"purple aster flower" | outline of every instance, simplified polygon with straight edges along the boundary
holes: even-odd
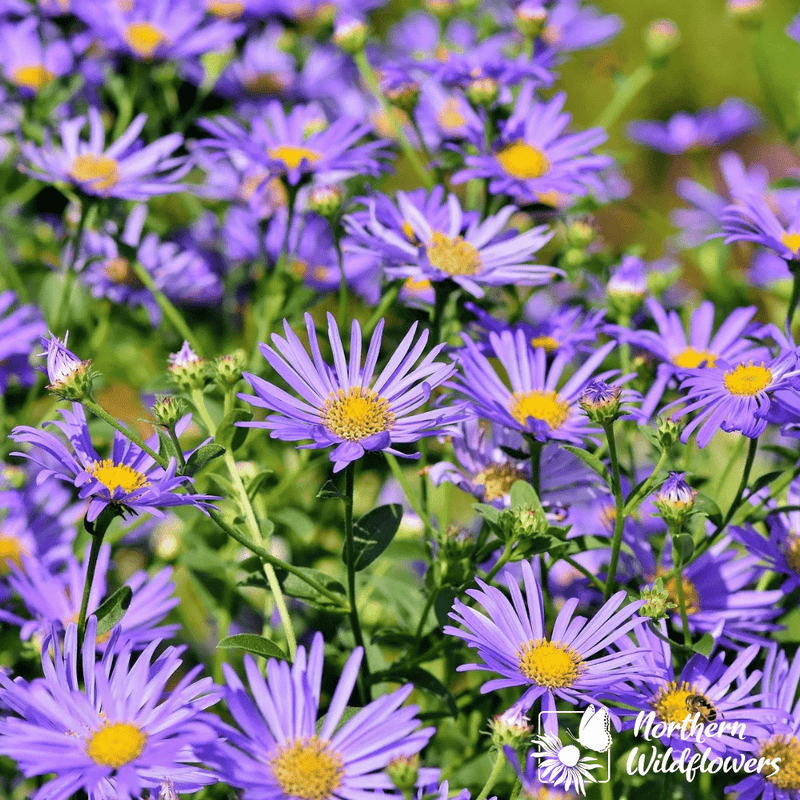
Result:
[[[35,372],[29,361],[34,345],[46,332],[46,326],[40,310],[36,306],[27,304],[17,306],[17,295],[11,290],[0,292],[0,392],[5,393],[11,384],[16,383],[24,387],[31,387],[35,381]]]
[[[462,639],[478,651],[482,662],[458,666],[458,671],[477,670],[494,672],[503,677],[487,681],[481,688],[482,694],[513,686],[527,687],[513,708],[528,711],[541,696],[543,713],[555,711],[555,699],[559,698],[573,705],[594,701],[602,693],[636,675],[640,665],[637,651],[630,649],[600,656],[614,643],[645,621],[635,614],[644,603],[640,601],[622,606],[626,592],[618,592],[589,620],[573,616],[578,600],[569,600],[559,612],[550,635],[546,633],[541,589],[528,563],[522,562],[522,572],[526,595],[525,601],[515,580],[508,579],[511,601],[499,590],[478,580],[479,590],[471,589],[466,592],[484,608],[486,615],[471,608],[457,599],[449,616],[466,629],[444,626],[444,632]],[[557,733],[557,717],[551,713],[545,713],[545,733]]]
[[[394,450],[392,444],[414,442],[422,437],[442,434],[452,423],[464,418],[461,409],[456,407],[413,413],[429,400],[431,391],[453,375],[456,366],[434,360],[446,345],[440,343],[416,366],[430,335],[426,329],[414,343],[418,324],[413,324],[382,371],[374,377],[385,323],[381,319],[373,334],[362,368],[362,338],[360,324],[353,319],[348,363],[334,318],[328,313],[328,338],[333,352],[334,368],[322,360],[312,316],[305,314],[306,328],[312,355],[310,359],[298,337],[284,320],[285,339],[273,333],[272,339],[275,349],[262,343],[259,350],[272,367],[301,397],[296,398],[274,385],[250,373],[243,374],[257,395],[238,395],[252,405],[277,412],[260,421],[240,425],[271,429],[271,437],[287,441],[313,440],[306,448],[335,447],[330,456],[336,472],[369,452],[384,451],[406,457],[416,457]]]
[[[655,410],[667,387],[677,385],[677,379],[686,369],[715,368],[719,359],[732,365],[749,360],[757,361],[769,356],[765,347],[755,345],[751,338],[763,331],[763,326],[751,323],[757,307],[737,308],[713,334],[715,309],[712,302],[706,301],[693,311],[689,320],[688,335],[678,312],[674,310],[668,312],[653,298],[646,300],[646,305],[657,327],[657,331],[640,330],[632,331],[614,326],[607,328],[608,332],[650,352],[660,361],[655,378],[643,402],[642,411],[647,419]]]
[[[573,800],[577,796],[572,792],[568,792],[568,786],[564,790],[555,787],[552,783],[543,784],[539,779],[540,768],[542,767],[534,750],[529,750],[523,768],[517,754],[513,748],[505,746],[504,751],[520,782],[524,793],[521,797],[542,800]]]
[[[49,477],[74,485],[79,491],[79,498],[90,499],[86,517],[93,522],[107,505],[112,504],[135,513],[144,512],[163,517],[161,508],[190,505],[204,511],[216,497],[200,494],[179,494],[176,490],[194,483],[190,477],[176,475],[177,465],[174,458],[170,459],[166,470],[156,464],[153,459],[119,432],[115,432],[110,458],[101,458],[92,444],[83,407],[77,403],[72,403],[72,410],[59,409],[64,421],[46,423],[59,429],[63,437],[28,426],[18,426],[11,432],[11,438],[18,442],[30,444],[34,449],[32,453],[15,453],[40,465],[42,469],[37,479],[41,482]],[[153,447],[158,445],[154,435],[147,445]],[[67,447],[64,440],[72,447]]]
[[[797,693],[800,682],[800,654],[796,653],[791,663],[783,651],[774,645],[767,654],[761,685],[764,706],[777,709],[787,715],[786,732],[759,739],[756,744],[756,756],[770,762],[758,773],[749,775],[735,785],[726,787],[724,792],[735,792],[736,800],[796,800],[800,791],[800,698]]]
[[[711,757],[722,756],[729,752],[736,756],[744,749],[751,749],[754,740],[768,737],[772,732],[777,710],[757,707],[766,695],[752,693],[761,678],[761,670],[747,670],[759,654],[759,645],[753,645],[739,652],[728,665],[724,653],[706,656],[694,654],[676,676],[669,644],[657,636],[645,625],[636,630],[637,645],[647,653],[647,666],[633,681],[634,687],[624,686],[613,690],[613,699],[633,709],[630,714],[641,718],[640,727],[661,723],[672,723],[676,726],[659,738],[663,745],[672,748],[676,758],[685,750],[709,751]],[[727,723],[726,730],[719,730],[713,735],[704,735],[702,726],[714,720]],[[623,727],[632,729],[637,723],[631,719]],[[622,640],[623,647],[634,648],[630,640]],[[666,637],[666,629],[663,623],[658,623],[662,635]]]
[[[533,84],[527,83],[521,89],[509,119],[500,125],[500,134],[490,153],[465,156],[466,168],[452,176],[455,184],[475,178],[488,178],[490,194],[507,194],[520,204],[541,203],[558,207],[572,196],[586,194],[597,181],[597,174],[612,164],[611,158],[590,153],[608,137],[602,128],[594,128],[581,133],[563,134],[572,117],[562,111],[567,95],[561,92],[546,102],[535,98]]]
[[[43,646],[42,665],[45,677],[29,682],[20,677],[12,681],[0,672],[0,701],[11,713],[0,720],[0,753],[15,760],[25,777],[56,775],[32,795],[32,800],[68,800],[83,789],[91,800],[101,800],[112,797],[128,800],[139,798],[145,788],[157,790],[164,779],[169,778],[177,792],[193,792],[217,780],[214,774],[200,767],[194,750],[216,738],[211,715],[203,711],[218,700],[211,677],[195,680],[202,667],[195,667],[173,681],[182,668],[181,648],[169,647],[156,658],[157,640],[133,661],[129,646],[115,657],[115,633],[100,661],[96,660],[96,617],[89,617],[83,648],[78,647],[77,624],[68,625],[62,653],[58,647]]]
[[[772,572],[785,577],[781,590],[785,596],[800,587],[800,509],[800,480],[796,479],[789,487],[786,504],[791,510],[782,511],[772,510],[764,520],[769,534],[768,538],[750,525],[731,528],[731,535],[745,547],[747,552]]]
[[[444,781],[441,785],[433,784],[419,789],[417,795],[417,800],[470,800],[470,795],[468,790],[464,790],[455,795],[450,796],[449,781]],[[489,800],[498,800],[494,797]]]
[[[21,568],[15,569],[9,580],[9,586],[25,606],[25,615],[21,616],[0,610],[0,617],[3,621],[20,627],[20,639],[27,640],[34,637],[41,641],[53,630],[64,631],[69,624],[78,620],[86,577],[89,550],[88,546],[82,564],[70,553],[64,569],[54,572],[33,558],[24,558]],[[161,625],[168,612],[178,604],[179,600],[174,594],[175,584],[170,581],[172,569],[162,569],[150,580],[144,571],[138,571],[125,583],[133,592],[132,599],[120,623],[120,635],[114,639],[117,652],[128,646],[137,652],[156,639],[167,639],[173,636],[179,625]],[[108,572],[111,553],[111,545],[103,545],[99,554],[88,606],[90,615],[100,604],[106,595],[107,587],[105,577]],[[99,650],[105,649],[107,637],[96,640]]]
[[[687,369],[682,373],[680,391],[683,396],[665,407],[664,412],[682,403],[686,405],[671,414],[674,419],[696,412],[681,434],[681,440],[686,443],[696,429],[699,447],[705,447],[719,428],[727,432],[738,431],[749,438],[757,438],[766,428],[770,411],[780,410],[773,401],[773,395],[782,390],[796,390],[798,385],[796,353],[789,353],[782,356],[767,359],[756,365],[751,361],[735,365],[721,359],[716,360],[716,369]]]
[[[777,215],[763,197],[751,195],[725,208],[721,214],[721,221],[726,243],[743,240],[753,242],[769,249],[788,262],[800,261],[800,197],[794,198],[794,202],[778,209]]]
[[[432,215],[436,221],[431,224],[414,201],[402,192],[397,193],[397,215],[404,221],[401,232],[380,222],[375,211],[375,201],[368,201],[369,221],[362,226],[352,216],[347,222],[348,228],[356,241],[368,251],[384,255],[388,263],[386,270],[388,277],[419,280],[425,278],[433,281],[452,280],[475,297],[483,297],[483,286],[499,286],[511,284],[536,285],[548,282],[556,275],[565,274],[557,268],[530,263],[531,258],[552,236],[545,226],[536,227],[522,234],[504,230],[509,218],[518,210],[513,206],[507,206],[498,213],[482,221],[467,221],[458,198],[450,193],[442,203],[448,208],[446,218],[439,212]]]
[[[609,296],[617,300],[622,298],[641,301],[647,290],[647,274],[645,261],[637,256],[627,255],[622,260],[619,266],[611,272],[606,288]]]
[[[17,88],[22,96],[29,99],[56,79],[70,73],[73,68],[73,54],[68,44],[63,39],[56,28],[50,24],[41,24],[37,17],[33,16],[18,23],[0,22],[0,68],[7,80]]]
[[[244,790],[244,800],[293,800],[300,798],[355,800],[396,796],[385,768],[395,758],[412,756],[424,747],[434,732],[433,728],[420,729],[416,706],[403,706],[413,688],[409,685],[369,703],[337,729],[355,684],[363,650],[357,647],[347,660],[325,716],[318,726],[324,645],[322,634],[316,633],[307,656],[305,648],[299,646],[293,666],[271,659],[268,663],[266,680],[250,656],[245,655],[244,666],[253,699],[235,672],[225,665],[227,704],[233,718],[242,730],[220,725],[224,739],[203,754],[226,783]]]
[[[88,111],[89,141],[82,141],[79,136],[87,121],[84,115],[64,121],[60,126],[61,147],[55,146],[48,131],[45,135],[45,143],[41,148],[27,142],[21,145],[21,153],[25,162],[22,168],[30,175],[44,181],[68,183],[88,195],[133,200],[145,200],[152,196],[172,193],[183,189],[174,182],[189,169],[186,159],[172,155],[183,142],[183,137],[178,133],[167,135],[144,147],[137,138],[148,118],[143,114],[137,116],[125,132],[106,148],[104,125],[99,111],[93,107]]]
[[[128,3],[120,3],[115,0],[83,0],[75,6],[75,11],[96,37],[110,50],[126,54],[143,61],[185,59],[201,55],[209,51],[226,49],[244,29],[243,25],[220,19],[209,19],[203,4],[194,0],[138,0]]]
[[[674,155],[690,151],[723,145],[731,140],[760,126],[762,122],[762,116],[753,106],[738,98],[728,98],[716,109],[703,109],[694,116],[684,112],[677,113],[666,122],[638,121],[631,123],[628,127],[628,135],[630,139],[658,151]]]
[[[200,125],[215,138],[202,140],[199,144],[214,149],[240,152],[265,168],[272,176],[284,176],[290,185],[295,185],[305,178],[317,176],[329,184],[359,174],[377,176],[387,169],[383,162],[388,156],[384,139],[359,143],[371,130],[371,126],[352,118],[342,117],[329,124],[317,105],[294,106],[288,115],[279,102],[271,102],[266,107],[263,115],[252,120],[250,132],[225,116],[211,120],[200,120]]]
[[[458,465],[444,460],[430,467],[429,476],[435,487],[447,480],[483,502],[500,507],[507,507],[510,503],[510,488],[518,480],[530,481],[531,467],[529,460],[518,460],[509,455],[502,448],[522,450],[524,443],[519,432],[505,429],[498,425],[489,426],[473,418],[459,425],[458,432],[452,436],[451,441]],[[558,508],[562,504],[572,502],[587,489],[597,484],[597,476],[589,470],[575,456],[561,449],[554,443],[550,443],[541,452],[541,498],[546,508]]]
[[[420,93],[419,100],[414,112],[424,143],[432,153],[440,149],[444,142],[465,141],[479,142],[483,134],[483,122],[462,93],[458,91],[448,91],[435,81],[429,79],[423,83]]]
[[[553,439],[580,444],[598,429],[591,426],[585,413],[578,408],[577,400],[586,384],[615,345],[612,341],[599,348],[559,389],[558,385],[569,360],[564,354],[557,355],[548,368],[545,349],[531,347],[523,332],[519,329],[514,335],[509,331],[489,334],[490,357],[498,359],[508,375],[510,389],[500,378],[494,366],[471,340],[464,338],[464,347],[456,353],[461,372],[453,383],[453,388],[469,400],[477,415],[518,431],[530,434],[541,440]],[[609,377],[610,373],[602,373],[599,377]]]
[[[544,26],[540,35],[541,40],[550,48],[559,52],[575,51],[602,45],[607,43],[619,33],[623,26],[623,22],[619,16],[611,14],[602,15],[594,6],[582,4],[581,0],[558,0],[548,8]]]

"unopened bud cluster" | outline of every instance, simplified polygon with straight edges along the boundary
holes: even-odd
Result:
[[[663,619],[669,616],[669,612],[677,606],[671,600],[668,592],[664,587],[662,579],[658,578],[652,586],[642,590],[640,596],[645,602],[644,606],[640,609],[639,614],[655,620]]]
[[[193,351],[188,342],[184,342],[180,351],[169,356],[168,361],[169,365],[168,370],[172,378],[180,389],[188,392],[203,388],[209,379],[209,362],[201,358]]]
[[[620,399],[622,391],[620,386],[612,386],[601,380],[591,380],[583,391],[579,400],[579,404],[592,422],[605,426],[619,418],[621,411]]]
[[[61,399],[76,402],[91,398],[93,386],[94,374],[91,370],[92,360],[81,360],[66,347],[68,336],[67,332],[63,342],[50,333],[50,338],[42,337],[41,341],[45,350],[43,354],[46,358],[46,371],[49,379],[48,390]]]
[[[655,495],[653,501],[658,513],[670,527],[680,526],[692,512],[695,498],[697,494],[685,481],[685,473],[671,472]]]

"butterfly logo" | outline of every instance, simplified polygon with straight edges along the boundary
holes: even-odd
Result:
[[[612,743],[612,738],[610,732],[610,718],[608,710],[602,707],[598,708],[591,704],[584,712],[579,725],[579,732],[577,738],[568,730],[569,735],[583,747],[596,752],[602,753],[608,751]]]

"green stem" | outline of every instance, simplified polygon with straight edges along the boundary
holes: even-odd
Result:
[[[363,50],[353,56],[361,77],[371,93],[379,103],[385,115],[394,135],[397,139],[404,154],[420,179],[421,183],[430,191],[434,185],[433,178],[423,165],[401,126],[398,122],[388,101],[381,90],[379,83],[372,68],[367,59]]]
[[[688,624],[688,620],[682,576],[683,560],[681,553],[676,543],[677,537],[680,533],[680,525],[676,526],[671,526],[670,533],[673,545],[673,557],[675,578],[676,592],[681,619],[684,644],[685,647],[690,647],[692,643],[692,639]]]
[[[497,780],[505,763],[505,755],[502,749],[498,749],[497,752],[497,756],[491,772],[484,786],[476,800],[486,800],[490,792]]]
[[[430,611],[435,601],[438,592],[434,589],[428,596],[417,626],[414,637],[418,641],[421,639],[425,624]]]
[[[541,498],[541,454],[543,447],[542,443],[532,437],[529,437],[530,459],[532,475],[531,476],[531,485],[536,493],[537,497]]]
[[[627,375],[631,373],[631,354],[629,342],[623,340],[619,345],[620,351],[620,359],[621,371],[623,376]],[[618,321],[620,326],[626,329],[628,329],[630,325],[630,316],[626,314],[621,314]]]
[[[94,524],[86,522],[84,524],[92,538],[90,552],[87,564],[86,574],[78,620],[78,642],[80,647],[83,641],[87,620],[89,599],[94,580],[99,553],[102,546],[104,537],[112,521],[119,513],[117,508],[112,505],[108,505],[101,512]]]
[[[399,465],[395,456],[389,453],[384,453],[387,462],[393,475],[400,485],[408,501],[412,508],[422,521],[427,531],[434,533],[435,529],[430,519],[421,506],[417,501],[415,493],[411,489]]]
[[[358,611],[356,599],[354,527],[353,526],[353,501],[355,485],[355,462],[350,462],[345,471],[345,489],[344,496],[345,518],[345,545],[346,549],[348,596],[350,607],[350,620],[356,646],[361,647],[364,652],[358,679],[358,683],[362,704],[366,704],[371,701],[370,682],[370,671]]]
[[[401,288],[401,283],[396,283],[387,290],[383,295],[378,305],[373,313],[362,328],[362,334],[365,338],[372,333],[381,319],[386,313],[388,309],[394,305]]]
[[[788,265],[793,277],[793,282],[792,289],[786,316],[786,325],[790,332],[797,307],[800,300],[800,263],[791,260]]]
[[[198,355],[202,355],[202,348],[181,313],[158,287],[145,267],[136,261],[132,261],[130,266],[135,275],[154,297],[157,303],[178,334],[187,342]]]
[[[513,552],[514,542],[507,542],[501,555],[496,562],[483,579],[487,583],[489,583],[509,560]]]
[[[338,325],[341,331],[347,321],[348,292],[347,277],[345,273],[344,261],[339,233],[334,233],[334,240],[340,274]]]
[[[616,585],[616,573],[621,546],[625,518],[618,457],[615,437],[612,423],[604,425],[612,468],[612,492],[615,499],[615,505],[616,513],[609,568],[603,600],[607,601],[613,593]]]
[[[174,426],[170,425],[167,430],[173,444],[177,453],[179,464],[182,471],[186,464],[183,450],[176,432]]]
[[[611,100],[597,120],[595,125],[608,129],[615,123],[625,109],[636,96],[652,79],[655,75],[655,70],[650,63],[641,65],[630,75],[619,84]]]
[[[645,482],[626,502],[624,508],[624,516],[628,516],[636,510],[641,502],[650,492],[654,485],[657,481],[661,471],[665,465],[668,458],[668,452],[665,448],[661,453],[658,462],[648,478]]]
[[[243,511],[251,539],[263,548],[264,540],[247,493],[232,454],[227,448],[223,456],[228,472],[238,497],[240,509]],[[291,659],[294,660],[297,646],[287,606],[273,566],[267,562],[264,566],[264,572],[279,614],[289,650]],[[208,412],[202,393],[199,389],[192,389],[191,398],[211,436],[216,435],[216,427]]]
[[[605,592],[605,588],[602,582],[585,567],[569,556],[561,556],[560,559],[571,566],[585,577],[589,579],[592,584],[601,592]]]
[[[82,205],[78,224],[72,240],[72,249],[70,261],[65,272],[61,293],[52,323],[53,331],[58,335],[65,321],[70,303],[76,275],[75,268],[79,257],[83,234],[87,224],[89,214],[94,205],[93,200],[85,199]]]

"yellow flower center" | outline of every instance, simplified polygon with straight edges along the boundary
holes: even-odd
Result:
[[[772,776],[772,769],[767,763],[763,769],[764,778],[783,791],[792,792],[800,791],[800,742],[797,738],[783,735],[778,735],[769,739],[762,744],[759,750],[759,758],[773,759],[780,758],[778,765],[779,771]]]
[[[571,411],[569,403],[561,400],[555,391],[548,391],[534,390],[526,393],[517,392],[512,395],[509,410],[513,418],[522,425],[527,425],[528,417],[543,421],[552,429],[558,429],[569,419]]]
[[[123,257],[119,256],[118,257],[107,259],[103,265],[103,269],[107,277],[114,283],[120,285],[126,285],[134,287],[141,287],[142,285],[140,281],[132,269],[129,260]]]
[[[7,575],[11,570],[11,565],[21,566],[23,556],[28,555],[28,551],[17,537],[5,534],[0,534],[0,575]]]
[[[484,486],[484,499],[488,501],[499,499],[507,495],[515,481],[526,478],[524,473],[512,464],[507,463],[503,464],[491,464],[474,476],[473,481],[476,485]]]
[[[403,286],[404,289],[415,294],[420,294],[432,290],[432,283],[428,278],[417,279],[410,277],[404,281]]]
[[[127,26],[125,33],[125,39],[130,48],[139,56],[144,59],[148,59],[152,58],[157,48],[163,43],[167,43],[167,37],[165,33],[155,26],[148,22],[143,21],[131,23]]]
[[[602,525],[610,532],[614,531],[617,514],[616,507],[614,503],[613,503],[602,506],[599,512],[599,517]]]
[[[278,748],[277,753],[269,762],[272,772],[282,791],[287,797],[296,798],[300,800],[329,800],[342,782],[343,760],[338,753],[330,749],[329,743],[320,741],[315,737],[304,739],[298,739],[291,743]]]
[[[792,232],[784,232],[781,237],[781,241],[794,255],[798,255],[800,252],[800,231],[796,231]]]
[[[456,131],[465,125],[467,121],[461,112],[458,102],[455,98],[449,98],[444,103],[436,115],[436,119],[438,124],[441,129],[447,132]]]
[[[321,159],[321,154],[305,147],[289,145],[282,145],[268,150],[268,154],[272,159],[283,162],[287,169],[297,169],[304,160],[313,165]]]
[[[336,394],[331,394],[320,411],[321,423],[332,432],[343,439],[351,441],[359,441],[375,434],[390,430],[394,423],[395,416],[387,400],[371,390],[354,387],[346,392],[340,388]]]
[[[699,694],[696,690],[684,681],[679,685],[674,681],[661,688],[651,702],[651,707],[663,722],[681,724],[688,717],[693,716],[687,705],[687,698],[692,695]]]
[[[131,493],[150,484],[145,475],[124,464],[115,464],[111,459],[106,459],[100,462],[96,461],[86,470],[91,474],[113,494],[117,488],[121,488],[126,493]]]
[[[228,19],[235,19],[241,16],[245,9],[244,3],[237,0],[208,0],[207,5],[207,11],[214,15]]]
[[[41,64],[35,64],[18,67],[11,74],[11,79],[17,86],[37,92],[54,80],[55,74]]]
[[[795,573],[800,574],[800,535],[792,531],[788,542],[784,544],[783,548],[787,563],[791,569],[793,569]]]
[[[139,728],[132,724],[120,722],[106,725],[86,740],[86,753],[96,764],[117,769],[133,761],[140,756],[144,749],[147,737]]]
[[[681,583],[687,615],[699,613],[701,609],[699,593],[691,580],[684,575],[681,578]],[[674,575],[664,580],[664,588],[668,594],[669,600],[679,606],[677,590],[677,581]]]
[[[686,369],[693,369],[697,368],[704,362],[706,367],[714,367],[717,355],[707,350],[696,350],[695,348],[689,347],[676,355],[671,359],[676,366]]]
[[[583,661],[578,653],[560,642],[552,642],[543,639],[536,641],[528,641],[517,653],[520,671],[535,684],[553,689],[558,688],[565,688],[573,685],[580,675],[584,668]]]
[[[92,188],[102,190],[111,189],[119,180],[119,170],[117,161],[107,156],[87,153],[76,157],[72,163],[69,173],[72,178],[80,183],[90,184]]]
[[[724,379],[725,386],[731,394],[739,396],[754,396],[768,387],[772,380],[772,372],[763,364],[755,365],[751,362],[747,365],[740,364],[734,369],[725,372]]]
[[[549,336],[540,336],[536,337],[532,337],[530,341],[531,345],[535,348],[539,347],[543,349],[548,353],[556,351],[560,346],[560,342]]]
[[[482,269],[482,261],[478,250],[471,244],[460,237],[451,238],[441,232],[434,231],[431,236],[431,240],[426,249],[428,258],[432,266],[449,275],[477,275]]]
[[[544,152],[538,148],[522,141],[517,141],[501,149],[496,155],[496,159],[503,170],[511,176],[520,179],[535,179],[544,175],[550,170],[550,164]]]
[[[285,87],[285,80],[278,73],[265,72],[251,75],[246,78],[243,82],[246,89],[251,93],[257,95],[273,95],[281,93]]]

